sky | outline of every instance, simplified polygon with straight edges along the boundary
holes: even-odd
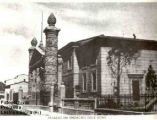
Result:
[[[57,19],[56,27],[61,29],[58,38],[58,45],[60,49],[62,47],[71,41],[75,41],[102,34],[109,36],[114,36],[133,37],[132,34],[135,33],[137,38],[146,39],[150,39],[157,40],[157,3],[98,3],[94,2],[78,3],[72,3],[42,2],[35,2],[23,3],[17,2],[19,3],[1,3],[0,6],[0,68],[0,81],[13,78],[19,74],[28,74],[28,50],[31,45],[30,44],[31,40],[35,37],[37,38],[38,42],[41,40],[41,32],[43,37],[43,41],[45,42],[45,35],[41,31],[41,27],[42,13],[43,11],[43,30],[47,25],[47,19],[50,13],[53,12]]]

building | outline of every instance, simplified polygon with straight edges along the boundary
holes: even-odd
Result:
[[[109,50],[118,46],[122,45],[126,48],[135,46],[138,50],[138,56],[136,60],[132,60],[130,65],[125,66],[122,72],[120,82],[120,96],[123,97],[124,96],[128,98],[127,100],[125,99],[128,103],[145,104],[144,98],[139,97],[146,93],[145,77],[148,69],[151,64],[157,74],[157,41],[152,40],[148,40],[133,38],[118,37],[110,36],[100,35],[78,41],[76,42],[72,42],[68,44],[59,50],[59,54],[62,56],[63,62],[63,68],[62,79],[64,82],[66,90],[66,98],[74,98],[78,97],[83,98],[98,98],[108,96],[112,96],[112,97],[116,96],[115,91],[116,93],[117,82],[116,78],[112,77],[110,69],[107,63],[107,59]],[[121,101],[123,103],[124,99],[122,97]],[[79,92],[77,91],[79,87]]]
[[[4,100],[10,102],[12,102],[16,104],[19,102],[20,104],[24,103],[28,103],[27,102],[29,96],[28,95],[28,75],[22,74],[18,75],[15,78],[11,79],[5,80],[5,96]]]
[[[4,98],[5,85],[3,82],[0,82],[0,100]]]
[[[48,19],[49,26],[44,30],[46,37],[46,45],[44,48],[42,41],[38,44],[37,40],[35,38],[31,41],[31,45],[32,45],[29,49],[29,94],[30,98],[29,100],[30,104],[43,105],[52,105],[56,94],[60,95],[56,91],[57,86],[59,91],[61,86],[64,84],[65,86],[65,98],[99,98],[108,96],[117,98],[120,97],[120,102],[123,104],[126,100],[128,104],[145,104],[143,95],[147,93],[146,88],[145,79],[149,66],[153,66],[153,68],[157,73],[157,41],[153,40],[137,39],[135,34],[133,38],[118,37],[101,35],[85,39],[75,42],[71,42],[59,50],[58,49],[58,44],[57,46],[59,29],[55,27],[56,20],[55,15],[51,14]],[[109,51],[113,48],[119,48],[122,47],[126,50],[131,48],[132,49],[137,48],[137,53],[133,56],[137,56],[136,59],[132,60],[131,63],[126,65],[122,70],[120,78],[120,82],[118,85],[117,79],[112,76],[111,71],[107,62]]]

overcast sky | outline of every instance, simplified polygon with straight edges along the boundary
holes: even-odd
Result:
[[[112,36],[116,36],[133,37],[132,34],[135,33],[138,38],[148,39],[152,39],[157,40],[157,3],[22,3],[1,3],[0,6],[0,68],[0,82],[12,78],[19,74],[28,74],[28,49],[30,46],[30,42],[34,36],[40,42],[41,34],[41,14],[43,10],[43,15],[44,23],[43,28],[47,27],[47,21],[48,15],[52,12],[54,13],[57,19],[57,23],[56,26],[61,29],[59,36],[59,48],[63,47],[63,46],[72,41],[80,40],[86,38],[102,34]],[[45,36],[43,33],[43,38],[45,41]]]

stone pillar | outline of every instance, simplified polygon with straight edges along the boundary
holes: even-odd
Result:
[[[23,95],[23,90],[21,86],[18,91],[18,100],[21,104]]]
[[[64,98],[65,98],[65,86],[63,82],[62,83],[60,87],[60,107],[61,107],[65,106],[63,105],[64,103],[65,102],[61,100]]]
[[[50,111],[53,112],[54,99],[54,85],[52,83],[51,87],[50,96],[49,108],[50,106]]]
[[[45,79],[44,88],[46,93],[47,99],[50,99],[47,102],[51,104],[52,107],[53,105],[53,101],[54,89],[54,85],[57,81],[57,60],[58,44],[58,32],[61,30],[55,27],[56,19],[53,13],[51,13],[47,21],[49,25],[45,28],[44,32],[46,36],[46,40],[45,57],[45,74],[44,72]]]
[[[62,84],[60,88],[60,93],[61,91],[60,95],[61,99],[65,98],[65,86],[62,82]]]

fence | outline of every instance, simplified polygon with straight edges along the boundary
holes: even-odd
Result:
[[[157,111],[157,94],[150,94],[146,93],[148,94],[140,94],[135,100],[135,97],[131,95],[121,95],[119,96],[120,102],[120,104],[117,104],[118,99],[116,96],[112,95],[107,95],[95,98],[66,98],[62,99],[62,104],[61,108],[65,108],[61,110],[68,111],[67,113],[73,111],[76,113],[79,111],[91,111],[89,110],[100,111],[98,112],[102,111],[110,112],[114,114],[124,113],[127,111],[131,111],[126,113],[127,114],[133,113],[134,114],[138,114],[140,113],[135,113],[135,111],[138,112],[148,112]],[[117,110],[121,110],[122,111],[117,111]]]
[[[62,99],[62,104],[60,110],[61,113],[73,115],[80,114],[84,115],[83,114],[87,115],[88,114],[94,114],[95,104],[95,99],[85,98],[66,98]]]
[[[117,103],[117,99],[119,99],[115,96],[111,95],[103,96],[99,98],[97,98],[96,103],[96,108],[105,108],[118,109],[129,110],[144,111],[142,112],[147,111],[156,111],[157,109],[157,100],[154,98],[157,98],[157,94],[141,94],[137,100],[134,100],[133,96],[131,95],[122,95],[119,97],[120,101],[120,105],[118,107]]]

